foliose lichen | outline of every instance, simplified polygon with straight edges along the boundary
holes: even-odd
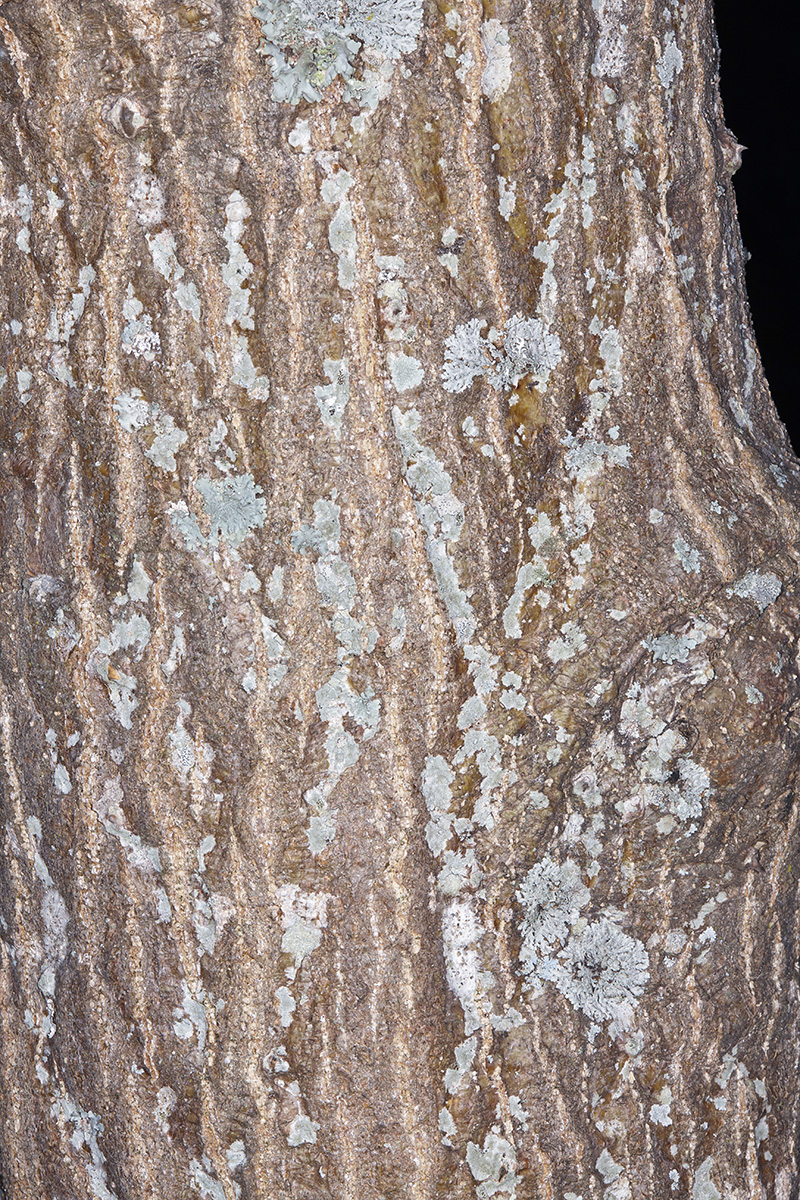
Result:
[[[445,359],[442,371],[442,380],[445,390],[454,393],[464,392],[477,377],[484,377],[492,387],[502,391],[511,391],[525,375],[532,375],[536,383],[545,386],[551,371],[561,359],[561,345],[557,335],[548,331],[540,318],[526,318],[518,314],[510,317],[502,331],[492,326],[485,336],[481,331],[488,322],[478,317],[458,327],[445,343]]]
[[[631,1027],[634,1009],[649,977],[649,957],[643,943],[625,934],[612,920],[603,918],[590,924],[579,934],[570,938],[558,955],[544,960],[539,967],[540,976],[551,981],[572,1005],[598,1024],[609,1020],[618,1032]]]
[[[590,900],[590,890],[583,884],[578,866],[571,858],[559,865],[552,857],[547,856],[529,870],[516,894],[524,913],[521,924],[522,942],[519,960],[528,975],[536,971],[544,957],[552,954],[557,944],[565,940],[572,924],[578,919],[580,911]]]
[[[422,22],[422,0],[353,0],[346,6],[338,0],[265,0],[251,10],[260,22],[264,39],[260,52],[269,58],[273,76],[273,100],[294,105],[302,100],[319,101],[323,90],[338,77],[347,80],[355,75],[357,54],[365,49],[390,62],[415,49]]]

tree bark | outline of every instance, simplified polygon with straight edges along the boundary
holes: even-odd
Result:
[[[737,150],[720,111],[712,5],[530,0],[481,5],[358,0],[337,13],[300,0],[82,3],[16,0],[0,8],[2,532],[2,847],[0,875],[0,1191],[10,1200],[204,1197],[213,1200],[429,1200],[433,1198],[787,1200],[798,1196],[798,869],[797,464],[773,408],[751,332],[732,184]]]

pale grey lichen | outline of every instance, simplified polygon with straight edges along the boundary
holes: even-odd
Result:
[[[210,523],[209,545],[216,546],[219,537],[233,548],[238,548],[252,530],[264,524],[266,517],[266,502],[250,473],[217,480],[205,477],[198,480],[197,488],[203,499],[204,507]]]
[[[547,648],[548,657],[555,663],[568,660],[585,649],[587,642],[586,636],[575,621],[567,621],[561,628],[561,636],[551,641]]]
[[[170,519],[177,532],[182,535],[186,548],[191,551],[197,551],[206,545],[206,539],[195,516],[190,513],[185,501],[179,501],[170,507]]]
[[[678,635],[667,633],[656,637],[650,636],[643,643],[652,654],[654,659],[669,664],[676,662],[685,663],[691,651],[706,640],[708,627],[707,623],[701,620],[690,628],[686,633]]]
[[[132,284],[128,283],[126,298],[123,304],[123,316],[127,323],[122,331],[121,347],[124,352],[152,364],[161,348],[160,335],[152,329],[152,318],[144,312],[144,306],[135,295]]]
[[[446,1090],[452,1094],[456,1092],[465,1078],[470,1074],[475,1055],[478,1040],[473,1036],[456,1046],[454,1051],[456,1066],[445,1071],[444,1080]]]
[[[504,1195],[512,1200],[516,1195],[516,1186],[518,1179],[516,1174],[517,1160],[516,1152],[510,1143],[493,1130],[486,1134],[482,1148],[471,1141],[468,1142],[466,1156],[469,1168],[477,1184],[476,1193],[479,1200],[486,1200],[490,1197]]]
[[[676,536],[673,543],[673,549],[685,572],[690,573],[700,573],[700,557],[697,549],[690,547],[688,543],[680,536]]]
[[[492,387],[502,391],[511,391],[525,375],[532,375],[537,384],[545,387],[551,371],[561,359],[561,345],[557,335],[548,331],[540,318],[526,318],[518,314],[509,318],[503,331],[491,327],[485,337],[481,331],[487,322],[479,317],[459,326],[445,342],[445,359],[442,371],[443,388],[452,393],[464,392],[478,377],[484,376]]]
[[[281,943],[281,950],[293,957],[295,968],[299,968],[305,959],[321,944],[322,936],[321,930],[316,926],[298,918],[287,928],[283,935]]]
[[[442,375],[443,386],[448,392],[457,393],[465,391],[473,382],[475,378],[486,374],[489,364],[486,349],[486,341],[481,332],[486,323],[484,319],[475,318],[465,324],[459,325],[451,336],[447,338],[445,344],[446,352]]]
[[[782,590],[782,581],[773,573],[760,573],[754,570],[749,570],[728,592],[729,596],[733,594],[753,601],[762,612],[779,597]]]
[[[627,444],[608,444],[593,438],[580,439],[568,432],[562,443],[568,448],[565,457],[565,466],[572,479],[577,483],[583,483],[600,473],[606,464],[628,467],[631,450]]]
[[[610,1184],[619,1178],[622,1173],[623,1168],[614,1161],[607,1148],[605,1147],[596,1161],[596,1168],[601,1175],[605,1184]]]
[[[523,563],[519,570],[513,592],[503,613],[503,624],[507,637],[521,638],[522,632],[520,617],[527,593],[531,588],[539,584],[545,584],[549,582],[549,574],[543,560],[537,555],[533,563]]]
[[[188,441],[188,436],[185,431],[176,426],[172,417],[168,414],[159,412],[153,408],[154,418],[152,426],[155,436],[151,444],[144,452],[146,457],[156,466],[163,470],[174,472],[177,467],[175,452]]]
[[[521,926],[522,942],[520,953],[521,966],[527,975],[534,974],[545,956],[552,954],[557,944],[565,940],[572,924],[578,919],[581,910],[590,900],[590,891],[582,882],[579,867],[569,858],[561,865],[548,855],[531,868],[516,893],[523,910]]]
[[[626,934],[610,920],[604,918],[589,925],[579,934],[570,938],[558,955],[544,960],[539,967],[540,977],[552,981],[570,1003],[597,1023],[612,1021],[612,1030],[621,1031],[630,1027],[634,1009],[649,977],[649,957],[642,943]]]
[[[422,381],[424,374],[421,362],[415,357],[402,353],[395,353],[388,356],[389,367],[393,385],[398,392],[404,392],[417,388]]]
[[[351,0],[347,7],[338,0],[265,0],[251,10],[260,22],[264,41],[260,52],[269,58],[273,76],[273,100],[295,105],[301,100],[316,101],[337,76],[347,80],[355,75],[357,57],[362,50],[371,51],[391,62],[415,49],[422,22],[422,0]]]
[[[674,32],[670,31],[666,37],[663,52],[656,64],[656,71],[663,87],[667,89],[671,86],[674,78],[683,68],[683,54],[676,44]]]
[[[714,1157],[708,1156],[695,1172],[692,1193],[692,1200],[722,1200],[721,1194],[711,1179],[711,1170],[714,1164]]]
[[[306,1115],[301,1114],[295,1117],[291,1122],[287,1140],[289,1146],[297,1146],[308,1143],[315,1143],[317,1139],[317,1134],[320,1127],[319,1123],[312,1120]]]
[[[455,775],[448,763],[441,755],[427,757],[422,778],[422,792],[431,818],[426,827],[425,834],[427,843],[432,854],[438,856],[442,852],[452,836],[452,827],[453,817],[449,810],[452,800],[451,786],[455,779]]]

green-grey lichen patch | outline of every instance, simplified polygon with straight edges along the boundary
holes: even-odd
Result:
[[[174,472],[177,468],[175,453],[188,441],[188,435],[176,425],[171,415],[162,412],[158,404],[150,405],[144,398],[140,389],[134,388],[115,397],[113,406],[122,429],[130,433],[149,427],[153,435],[149,446],[145,446],[144,454],[153,464],[163,470]]]
[[[515,181],[509,182],[504,176],[498,176],[498,210],[503,218],[508,222],[516,207],[516,189],[517,185]]]
[[[460,393],[468,389],[477,378],[483,377],[495,389],[506,392],[513,390],[523,377],[530,375],[538,386],[545,387],[551,372],[562,358],[561,344],[557,334],[550,332],[540,318],[527,318],[518,314],[510,317],[503,331],[491,327],[485,336],[482,331],[487,322],[480,317],[458,327],[445,341],[445,359],[442,371],[442,384],[447,392]]]
[[[78,289],[73,292],[70,307],[65,310],[60,322],[57,309],[53,308],[46,336],[49,341],[55,344],[47,368],[50,375],[66,385],[75,386],[75,382],[68,365],[66,355],[71,337],[75,327],[83,314],[90,292],[91,285],[95,278],[95,270],[89,265],[82,267],[78,277]]]
[[[273,100],[294,105],[301,100],[314,101],[321,99],[322,91],[338,77],[352,82],[350,91],[357,96],[364,89],[356,86],[357,58],[361,52],[364,63],[364,83],[369,91],[374,66],[378,68],[385,62],[391,64],[401,56],[415,49],[422,22],[422,0],[354,0],[346,7],[337,0],[264,0],[251,10],[260,23],[264,40],[260,50],[270,61],[273,79]]]
[[[97,663],[95,669],[97,675],[108,687],[110,700],[118,720],[124,729],[132,729],[132,714],[138,703],[134,695],[137,685],[135,677],[112,667],[109,658],[103,657]]]
[[[565,465],[570,476],[576,484],[584,483],[601,472],[607,463],[627,468],[631,452],[630,446],[623,444],[608,444],[593,438],[580,439],[569,431],[561,443],[566,446]]]
[[[547,653],[552,662],[556,663],[568,660],[585,649],[587,642],[586,635],[575,621],[567,621],[561,628],[561,636],[552,640],[547,647]]]
[[[407,623],[405,610],[400,606],[394,605],[390,625],[395,635],[389,640],[389,647],[390,651],[396,652],[400,650],[404,644],[407,630]]]
[[[422,382],[424,374],[421,362],[415,357],[402,353],[396,353],[388,356],[390,374],[394,388],[398,392],[404,392],[416,389]]]
[[[127,859],[131,866],[144,872],[160,872],[162,868],[158,849],[143,842],[140,836],[132,833],[127,827],[124,813],[121,806],[123,795],[120,776],[106,780],[100,795],[92,800],[92,807],[100,819],[107,834],[117,840],[125,851]]]
[[[150,621],[141,613],[134,613],[132,617],[127,620],[118,620],[113,626],[108,637],[102,637],[97,644],[97,649],[100,654],[111,656],[118,650],[136,649],[136,659],[142,658],[145,648],[150,640]]]
[[[212,1164],[205,1154],[200,1162],[193,1157],[190,1164],[192,1182],[195,1188],[205,1200],[226,1200],[225,1191],[221,1183],[211,1176]]]
[[[356,276],[356,261],[357,239],[352,217],[352,206],[346,194],[354,181],[349,172],[340,170],[323,182],[321,189],[322,198],[327,204],[339,203],[329,226],[328,239],[331,250],[338,259],[338,284],[344,290],[353,290]]]
[[[208,1024],[203,1001],[207,998],[205,990],[202,986],[198,986],[194,995],[185,981],[182,981],[183,998],[182,1005],[173,1009],[173,1016],[176,1018],[173,1027],[176,1036],[187,1041],[196,1036],[199,1051],[203,1053],[208,1033]]]
[[[315,386],[314,391],[323,424],[334,432],[336,436],[340,436],[342,420],[350,395],[350,377],[347,359],[326,359],[323,363],[323,369],[329,381],[327,385]]]
[[[192,552],[196,552],[206,546],[207,540],[200,527],[196,517],[190,513],[185,501],[178,501],[170,507],[170,519],[175,529],[183,538],[186,549]]]
[[[614,1161],[607,1148],[604,1148],[596,1161],[596,1169],[601,1174],[604,1184],[608,1185],[618,1180],[622,1174],[623,1168]]]
[[[28,394],[34,379],[33,373],[25,367],[16,370],[16,376],[19,400],[21,405],[26,405],[30,398]]]
[[[654,1103],[649,1109],[648,1118],[654,1124],[667,1127],[673,1124],[670,1113],[672,1100],[672,1093],[670,1087],[665,1085],[661,1090],[658,1097],[658,1103]]]
[[[169,740],[172,748],[171,755],[172,765],[183,784],[187,783],[189,774],[194,768],[196,759],[194,741],[184,725],[184,710],[180,709],[174,729],[169,732]]]
[[[168,229],[162,229],[156,234],[146,233],[145,236],[150,250],[154,268],[167,282],[174,282],[173,295],[183,311],[189,312],[196,322],[200,322],[200,302],[195,283],[184,281],[185,270],[177,261],[175,237]]]
[[[453,834],[453,818],[449,811],[452,800],[451,786],[455,779],[455,775],[448,763],[441,755],[427,757],[422,779],[422,790],[431,818],[426,826],[425,835],[430,850],[436,857],[442,852]]]
[[[243,329],[254,329],[250,292],[244,285],[254,269],[253,265],[247,257],[239,242],[244,230],[244,224],[251,211],[246,201],[239,191],[233,191],[225,210],[227,218],[224,233],[224,237],[228,253],[228,262],[222,265],[222,280],[231,292],[225,319],[228,325],[237,324]]]
[[[163,470],[174,472],[177,467],[175,452],[189,440],[187,433],[176,426],[172,417],[168,414],[156,413],[153,422],[154,438],[151,444],[144,451],[146,457],[156,466]]]
[[[461,747],[454,757],[454,761],[457,765],[471,757],[475,757],[481,777],[480,791],[474,805],[472,823],[476,826],[492,829],[496,823],[491,801],[493,795],[503,782],[503,773],[501,767],[500,744],[497,738],[480,729],[468,728]]]
[[[147,423],[150,413],[150,407],[139,388],[132,388],[129,392],[123,393],[115,397],[113,404],[120,426],[127,432],[133,432],[144,427]]]
[[[310,122],[304,119],[298,121],[287,137],[288,144],[303,154],[308,154],[311,150],[311,131]]]
[[[464,507],[452,491],[450,475],[437,460],[431,450],[420,443],[416,434],[422,419],[416,408],[405,412],[395,405],[392,411],[395,432],[403,453],[403,473],[411,489],[417,513],[426,536],[426,551],[442,598],[455,631],[458,644],[470,642],[476,628],[475,616],[466,594],[460,585],[448,547],[450,542],[458,539],[464,524]]]
[[[683,54],[676,44],[674,32],[670,31],[666,34],[664,49],[656,64],[656,72],[663,87],[669,90],[675,76],[683,69]]]
[[[315,856],[325,850],[335,836],[337,812],[329,806],[328,800],[338,780],[360,758],[361,744],[343,722],[347,719],[362,727],[362,742],[374,736],[380,720],[380,703],[369,686],[361,693],[353,688],[349,678],[349,663],[352,658],[370,653],[377,642],[378,633],[351,614],[357,599],[356,584],[348,564],[339,554],[341,532],[340,507],[332,501],[319,498],[314,505],[314,524],[303,524],[291,537],[292,547],[299,552],[310,550],[318,556],[313,568],[316,588],[324,605],[331,610],[329,622],[339,644],[337,655],[339,666],[328,681],[316,690],[317,709],[327,728],[325,746],[328,762],[327,771],[319,783],[305,792],[304,798],[311,814],[307,834],[310,852]]]
[[[451,1113],[447,1107],[442,1107],[439,1112],[438,1123],[438,1128],[443,1135],[442,1139],[442,1144],[452,1147],[451,1137],[457,1134],[457,1127]]]
[[[247,1160],[247,1156],[244,1143],[240,1140],[235,1140],[225,1152],[228,1169],[233,1171],[246,1164]]]
[[[15,240],[18,247],[23,253],[30,254],[30,231],[29,224],[32,214],[32,207],[33,203],[30,190],[26,184],[20,184],[17,190],[16,212],[23,224],[21,229],[17,232]]]
[[[322,936],[320,929],[302,920],[296,920],[283,934],[281,945],[281,950],[293,957],[295,968],[299,968],[303,961],[321,944]]]
[[[673,547],[674,552],[685,572],[691,574],[698,574],[701,568],[699,551],[695,548],[693,548],[679,535],[674,538]]]
[[[262,526],[266,518],[266,502],[250,473],[217,480],[204,477],[198,480],[197,489],[202,497],[205,511],[209,521],[210,529],[208,544],[213,548],[220,538],[233,548],[238,548],[251,531]]]
[[[78,1161],[84,1166],[92,1195],[98,1200],[117,1200],[117,1193],[110,1187],[106,1168],[106,1159],[97,1141],[104,1131],[103,1122],[98,1114],[90,1110],[83,1110],[75,1104],[66,1090],[62,1087],[50,1109],[51,1115],[62,1128],[68,1122],[74,1126],[74,1130],[69,1139]],[[86,1154],[82,1153],[85,1146]]]
[[[671,634],[664,634],[656,637],[650,636],[644,640],[643,644],[652,653],[654,660],[672,664],[676,662],[685,663],[693,649],[705,642],[710,630],[708,623],[701,620],[694,623],[686,633],[677,635]]]
[[[772,572],[760,573],[754,570],[750,570],[727,591],[728,597],[733,595],[750,600],[758,606],[760,612],[764,611],[768,606],[776,601],[782,590],[782,581]]]
[[[449,1068],[445,1071],[444,1080],[446,1090],[451,1094],[455,1094],[461,1086],[464,1080],[470,1077],[477,1047],[477,1038],[473,1036],[466,1039],[454,1048],[455,1067]]]
[[[289,1027],[292,1022],[294,1013],[296,1009],[296,1002],[289,989],[284,984],[276,990],[276,998],[278,1002],[278,1007],[280,1023],[282,1027]]]
[[[152,327],[152,320],[149,314],[144,313],[144,306],[134,293],[133,285],[129,282],[127,287],[126,298],[123,303],[123,314],[126,324],[122,332],[121,347],[123,352],[152,364],[161,350],[160,336]]]
[[[129,581],[126,589],[128,597],[134,602],[146,602],[152,582],[138,557],[134,557]]]
[[[232,332],[231,337],[231,382],[247,390],[255,399],[268,399],[270,392],[269,377],[259,375],[250,354],[248,341],[245,334]]]
[[[330,898],[325,892],[305,892],[297,884],[284,884],[278,891],[277,897],[281,908],[281,920],[284,931],[281,946],[283,952],[292,956],[295,965],[286,969],[287,978],[291,981],[295,979],[297,971],[304,961],[322,942],[322,930],[327,926],[327,905]]]
[[[313,1145],[317,1140],[317,1134],[320,1127],[319,1123],[312,1120],[307,1115],[301,1114],[292,1119],[287,1137],[288,1146],[297,1146],[308,1143]]]
[[[490,1131],[484,1139],[483,1148],[469,1140],[467,1147],[466,1157],[469,1168],[477,1184],[476,1193],[478,1200],[486,1200],[494,1196],[505,1196],[510,1200],[516,1198],[517,1173],[517,1155],[512,1145],[496,1131]]]
[[[714,1163],[713,1156],[708,1156],[695,1172],[694,1177],[692,1195],[692,1200],[722,1200],[722,1195],[715,1185],[711,1177],[711,1173]]]

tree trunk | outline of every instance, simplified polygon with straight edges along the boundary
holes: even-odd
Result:
[[[0,858],[0,1190],[8,1199],[477,1200],[790,1199],[798,1196],[798,872],[797,464],[773,409],[752,337],[731,181],[738,149],[720,114],[711,0],[663,7],[609,0],[419,6],[417,0],[350,0],[348,8],[302,0],[82,3],[14,0],[0,10],[2,533],[2,854]]]

